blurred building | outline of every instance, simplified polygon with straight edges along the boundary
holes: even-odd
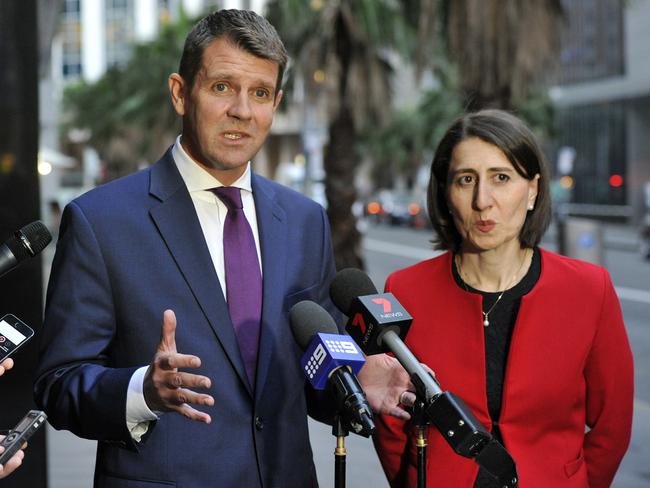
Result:
[[[650,43],[650,0],[563,0],[566,22],[562,42],[559,82],[551,91],[551,97],[557,110],[557,125],[558,156],[553,169],[557,177],[566,176],[563,182],[571,186],[571,200],[576,211],[596,216],[615,216],[638,222],[642,216],[644,183],[650,181]]]

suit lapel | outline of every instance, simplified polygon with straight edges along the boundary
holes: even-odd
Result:
[[[277,203],[274,191],[266,181],[257,175],[252,174],[252,185],[255,201],[263,271],[263,291],[262,320],[258,356],[256,386],[256,395],[258,399],[263,389],[276,340],[286,340],[281,335],[288,332],[279,330],[279,324],[284,323],[281,317],[284,298],[284,293],[287,225],[285,212]]]
[[[235,370],[250,393],[250,388],[225,299],[215,271],[193,203],[171,156],[171,150],[159,162],[151,168],[151,176],[150,193],[161,201],[160,205],[151,207],[150,214],[175,261]]]

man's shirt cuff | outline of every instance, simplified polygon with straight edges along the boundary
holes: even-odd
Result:
[[[127,393],[126,412],[126,421],[127,427],[134,441],[139,442],[148,429],[150,422],[159,419],[158,415],[149,409],[144,398],[143,387],[144,378],[148,370],[148,366],[143,366],[135,371],[130,380]]]

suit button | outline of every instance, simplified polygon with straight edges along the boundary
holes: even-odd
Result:
[[[264,424],[262,418],[258,416],[255,416],[254,420],[254,424],[257,431],[259,431],[263,430]]]

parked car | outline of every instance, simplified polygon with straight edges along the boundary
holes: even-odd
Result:
[[[425,205],[408,192],[398,192],[387,190],[382,190],[367,201],[365,208],[365,215],[369,218],[381,223],[385,223],[396,226],[399,225],[417,228],[423,228],[427,226],[429,222],[426,213]]]

